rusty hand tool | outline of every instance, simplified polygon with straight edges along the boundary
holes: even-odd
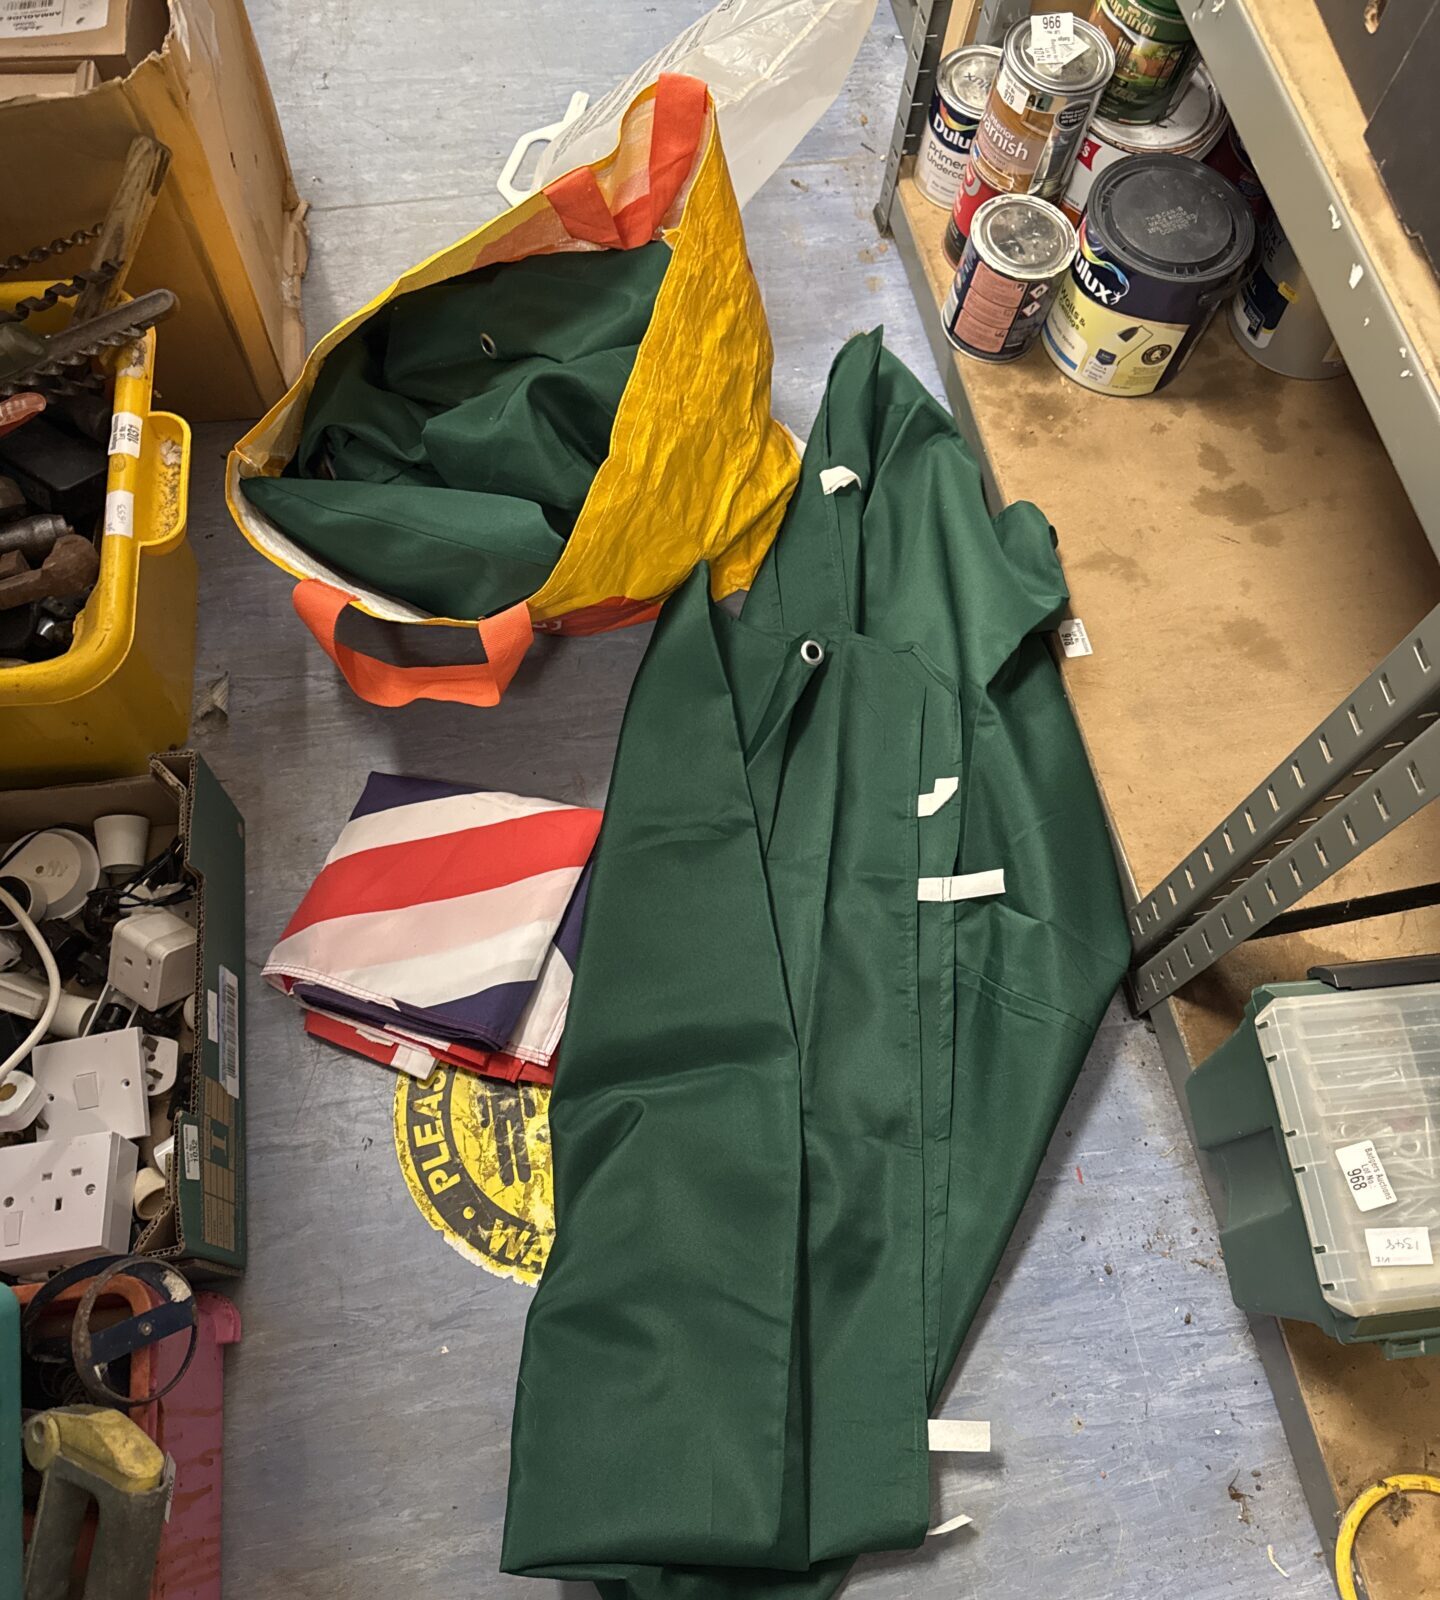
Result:
[[[173,310],[177,301],[172,292],[163,289],[150,292],[85,321],[76,321],[53,334],[38,336],[21,324],[0,325],[0,395],[74,376],[93,357],[106,349],[127,345]]]
[[[13,273],[41,263],[50,258],[98,238],[104,224],[97,223],[50,242],[0,260],[0,275]]]
[[[68,279],[50,284],[42,293],[24,298],[8,309],[0,307],[0,323],[21,322],[31,315],[50,309],[60,301],[78,297],[87,286],[97,282],[104,288],[116,277],[117,268],[115,263],[107,262],[94,271],[78,272]]]
[[[92,318],[115,306],[169,168],[171,153],[168,147],[144,135],[137,135],[131,142],[118,186],[92,251],[90,279],[81,290],[75,309],[76,322]]]
[[[23,554],[17,550],[0,557],[0,611],[48,598],[69,598],[89,595],[99,575],[100,557],[92,542],[80,535],[68,532],[60,535],[38,569],[30,569]],[[20,569],[6,572],[5,563],[20,562]]]
[[[28,517],[0,527],[0,555],[16,552],[31,560],[43,560],[61,535],[75,532],[63,516],[42,514]]]

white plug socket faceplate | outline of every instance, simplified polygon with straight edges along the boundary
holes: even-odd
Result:
[[[0,1270],[16,1275],[59,1269],[99,1254],[124,1254],[129,1249],[131,1214],[138,1155],[135,1145],[112,1132],[0,1147]]]
[[[150,1131],[147,1098],[146,1062],[142,1029],[127,1028],[36,1047],[31,1056],[30,1069],[45,1097],[42,1139],[63,1139],[86,1133],[113,1131],[127,1139],[144,1138]]]

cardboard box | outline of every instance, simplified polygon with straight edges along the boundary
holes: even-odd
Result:
[[[102,79],[123,76],[163,44],[169,23],[165,0],[0,0],[0,68],[41,71],[73,68],[85,60],[93,61]]]
[[[55,72],[42,71],[12,72],[4,71],[4,63],[0,61],[0,101],[27,97],[50,98],[72,97],[92,89],[100,79],[93,61],[84,61],[74,67]]]
[[[94,783],[0,792],[0,844],[45,825],[88,828],[97,817],[112,812],[138,813],[150,818],[152,855],[180,835],[185,863],[197,887],[197,943],[195,1056],[187,1105],[177,1112],[166,1207],[137,1239],[136,1249],[176,1263],[197,1275],[235,1275],[244,1270],[246,1255],[244,1090],[245,913],[244,905],[245,851],[243,819],[202,759],[191,751],[153,757],[149,774]]]
[[[74,98],[0,102],[0,148],[5,154],[4,182],[0,182],[0,239],[8,255],[97,224],[107,210],[133,134],[144,131],[171,148],[172,165],[126,287],[132,294],[168,286],[180,299],[160,348],[156,383],[166,404],[192,421],[231,420],[260,416],[285,392],[304,359],[300,290],[307,250],[303,203],[297,197],[280,127],[242,0],[169,0],[171,24],[160,48],[125,77],[112,79]],[[84,245],[46,262],[43,271],[59,279],[89,260]]]

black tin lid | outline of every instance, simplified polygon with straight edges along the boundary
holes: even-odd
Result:
[[[1203,284],[1222,281],[1239,273],[1247,263],[1255,241],[1255,222],[1249,206],[1233,183],[1210,167],[1188,157],[1160,153],[1127,158],[1108,167],[1095,182],[1087,202],[1085,235],[1124,265],[1166,282]]]

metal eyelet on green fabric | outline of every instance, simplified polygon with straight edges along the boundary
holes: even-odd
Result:
[[[498,347],[493,337],[488,333],[480,333],[479,342],[482,353],[487,357],[493,359],[498,357]]]
[[[825,652],[822,646],[814,639],[807,639],[800,645],[800,657],[809,666],[817,666],[824,660]]]

